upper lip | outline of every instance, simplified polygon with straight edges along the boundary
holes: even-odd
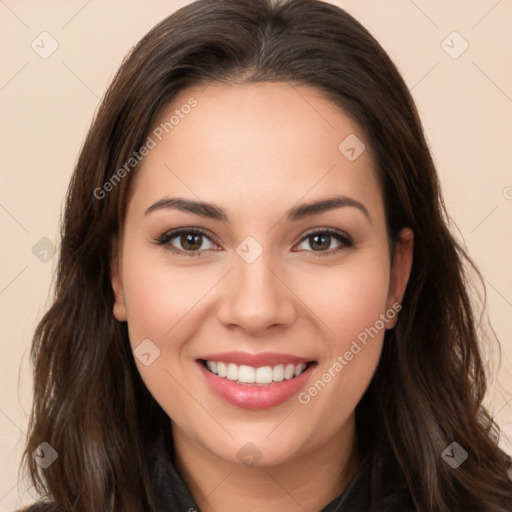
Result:
[[[251,353],[239,351],[232,351],[221,353],[211,354],[203,356],[197,359],[217,362],[234,363],[238,365],[243,365],[255,367],[274,366],[281,364],[292,364],[296,365],[314,361],[311,359],[288,354],[272,352]]]

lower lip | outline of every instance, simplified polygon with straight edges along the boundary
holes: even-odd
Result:
[[[264,409],[276,406],[281,404],[297,393],[303,388],[315,367],[315,363],[309,365],[307,369],[300,375],[289,380],[285,380],[266,385],[261,385],[239,384],[235,381],[215,375],[204,366],[202,362],[198,362],[201,370],[207,382],[212,390],[221,398],[227,402],[240,408],[257,409]]]

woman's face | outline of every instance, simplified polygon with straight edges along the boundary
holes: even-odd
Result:
[[[204,451],[231,462],[244,462],[246,455],[259,465],[284,463],[354,431],[354,411],[377,368],[385,330],[395,324],[411,266],[412,232],[403,230],[405,242],[398,246],[395,263],[391,269],[383,199],[372,165],[371,151],[359,127],[314,88],[291,86],[284,82],[232,86],[216,85],[186,89],[160,115],[147,141],[147,154],[135,171],[119,251],[113,257],[112,282],[116,297],[114,316],[127,323],[137,366],[150,392],[172,419],[174,431]]]

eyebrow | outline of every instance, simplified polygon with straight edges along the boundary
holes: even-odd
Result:
[[[227,223],[230,222],[227,212],[223,207],[211,203],[176,197],[166,197],[153,204],[146,210],[145,215],[157,210],[164,209],[175,209],[181,211],[189,212],[202,217],[209,218]],[[285,215],[286,221],[291,222],[297,221],[306,217],[318,214],[343,207],[353,207],[359,209],[367,218],[371,224],[372,220],[366,207],[359,201],[349,197],[341,195],[335,196],[311,202],[292,207]]]

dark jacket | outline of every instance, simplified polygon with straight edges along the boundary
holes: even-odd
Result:
[[[396,462],[388,449],[381,449],[364,457],[358,470],[349,484],[342,494],[336,498],[319,512],[416,512],[400,471]],[[153,444],[149,455],[150,465],[159,512],[180,512],[195,511],[200,512],[200,508],[195,502],[177,470],[172,458],[173,449],[162,436]],[[41,504],[37,504],[23,512],[52,512],[53,507]]]

